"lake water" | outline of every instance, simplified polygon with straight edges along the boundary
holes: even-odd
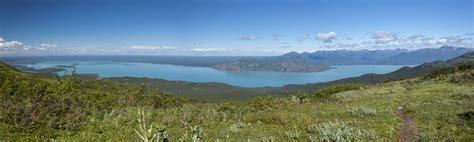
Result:
[[[369,73],[376,73],[381,74],[391,72],[403,67],[399,65],[355,65],[333,66],[334,69],[321,72],[305,73],[262,72],[229,72],[216,70],[212,68],[160,64],[140,63],[114,62],[108,61],[48,61],[35,64],[27,65],[37,69],[53,67],[56,65],[71,65],[74,63],[78,63],[77,68],[78,73],[98,74],[101,77],[121,77],[125,76],[136,77],[142,77],[157,78],[169,80],[176,80],[196,82],[215,82],[244,87],[259,87],[268,86],[277,87],[289,84],[299,84],[323,82],[345,78],[358,76]]]

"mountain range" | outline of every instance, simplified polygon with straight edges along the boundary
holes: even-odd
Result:
[[[474,50],[469,48],[447,46],[443,46],[439,48],[428,48],[410,51],[405,49],[373,50],[344,50],[322,51],[317,51],[312,53],[304,52],[302,53],[292,52],[279,56],[264,58],[254,58],[250,59],[248,58],[216,65],[213,67],[220,70],[233,71],[263,71],[286,72],[310,72],[323,71],[331,68],[329,66],[338,65],[370,65],[368,64],[377,65],[415,65],[440,60],[444,61],[464,54]]]
[[[302,85],[291,84],[283,86],[284,87],[279,88],[280,92],[284,92],[285,91],[289,92],[302,91],[311,91],[317,88],[333,84],[349,83],[353,83],[372,84],[405,79],[416,77],[425,76],[437,70],[449,68],[462,65],[469,64],[474,64],[474,51],[471,51],[460,56],[444,61],[439,60],[437,61],[424,63],[413,67],[404,67],[392,72],[384,74],[367,74],[357,77],[352,77],[328,82],[318,83],[310,83]]]

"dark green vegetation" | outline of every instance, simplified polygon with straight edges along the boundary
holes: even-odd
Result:
[[[27,139],[34,138],[39,138],[44,139],[56,137],[64,132],[72,132],[80,130],[83,125],[89,122],[90,116],[97,115],[101,115],[112,112],[124,112],[124,108],[136,107],[159,108],[175,107],[182,106],[186,101],[184,98],[172,96],[162,93],[157,90],[146,90],[139,86],[131,85],[125,85],[109,80],[80,80],[74,72],[71,76],[65,76],[54,80],[39,76],[23,73],[3,63],[0,63],[0,99],[3,103],[0,103],[0,119],[2,123],[0,129],[3,138],[13,136],[9,134],[14,134],[18,136],[25,135]]]
[[[180,81],[169,81],[161,79],[144,78],[126,77],[113,77],[108,79],[116,81],[127,84],[139,84],[147,88],[154,89],[158,88],[162,91],[168,93],[180,96],[184,96],[188,98],[194,102],[240,102],[248,100],[257,96],[272,95],[283,95],[275,92],[275,88],[245,88],[219,83],[200,83]]]
[[[74,74],[62,77],[52,78],[24,73],[1,62],[0,66],[0,140],[67,140],[90,141],[126,141],[139,140],[141,136],[151,138],[153,134],[157,135],[155,139],[176,141],[180,140],[187,141],[200,140],[204,141],[229,140],[246,141],[250,140],[259,141],[274,140],[279,141],[340,140],[396,140],[399,136],[401,121],[396,114],[400,101],[405,100],[407,113],[414,117],[417,129],[416,136],[422,140],[459,140],[466,141],[473,140],[474,87],[473,52],[449,61],[422,65],[409,69],[415,76],[405,76],[404,80],[361,85],[357,84],[334,83],[323,85],[312,91],[293,93],[289,96],[270,96],[248,97],[249,101],[233,103],[199,103],[188,101],[184,98],[172,96],[161,92],[158,88],[162,88],[154,80],[134,81],[135,78],[123,78],[103,79],[91,77],[81,78]],[[147,134],[139,129],[148,129]]]
[[[296,59],[275,59],[271,58],[261,59],[255,59],[249,58],[251,59],[244,59],[228,63],[216,65],[216,66],[212,67],[219,70],[230,71],[249,71],[272,72],[315,72],[322,71],[330,69],[330,67],[326,65],[322,64],[318,64],[306,60]]]

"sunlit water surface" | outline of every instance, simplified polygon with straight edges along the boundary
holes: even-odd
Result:
[[[75,63],[79,64],[76,67],[78,73],[97,74],[101,77],[122,77],[126,76],[133,77],[140,77],[157,78],[169,80],[176,80],[196,82],[215,82],[244,87],[259,87],[268,86],[277,87],[289,84],[299,84],[323,82],[345,78],[358,76],[369,73],[375,73],[380,74],[392,72],[404,66],[398,65],[354,65],[332,66],[333,69],[321,72],[303,73],[266,72],[228,72],[206,67],[197,67],[173,65],[161,64],[139,63],[118,62],[104,61],[48,61],[27,65],[36,69],[53,67],[56,65],[71,65]],[[70,72],[71,68],[66,69]]]

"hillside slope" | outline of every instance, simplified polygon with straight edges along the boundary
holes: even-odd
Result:
[[[432,48],[422,49],[410,52],[404,53],[402,53],[398,55],[392,56],[388,58],[378,62],[378,64],[386,64],[405,65],[420,64],[437,61],[437,60],[441,60],[445,61],[462,55],[468,52],[472,51],[472,49],[455,47],[449,46],[442,46],[442,47],[435,49],[437,48]]]
[[[140,140],[141,127],[147,127],[149,133],[159,135],[160,141],[190,141],[194,140],[205,141],[229,140],[240,141],[257,141],[261,140],[282,141],[363,141],[396,140],[402,137],[403,121],[397,113],[400,107],[400,102],[405,102],[403,108],[407,115],[413,118],[415,138],[424,141],[472,141],[474,104],[474,65],[457,65],[437,71],[426,77],[369,85],[343,84],[321,88],[311,93],[297,93],[287,97],[277,97],[273,96],[259,97],[240,103],[186,103],[180,102],[156,91],[143,90],[132,84],[125,85],[103,79],[78,82],[73,76],[58,80],[53,80],[22,73],[4,64],[0,64],[0,95],[2,103],[0,105],[0,141],[42,141],[46,140],[69,141],[73,140],[84,141],[135,141]]]

